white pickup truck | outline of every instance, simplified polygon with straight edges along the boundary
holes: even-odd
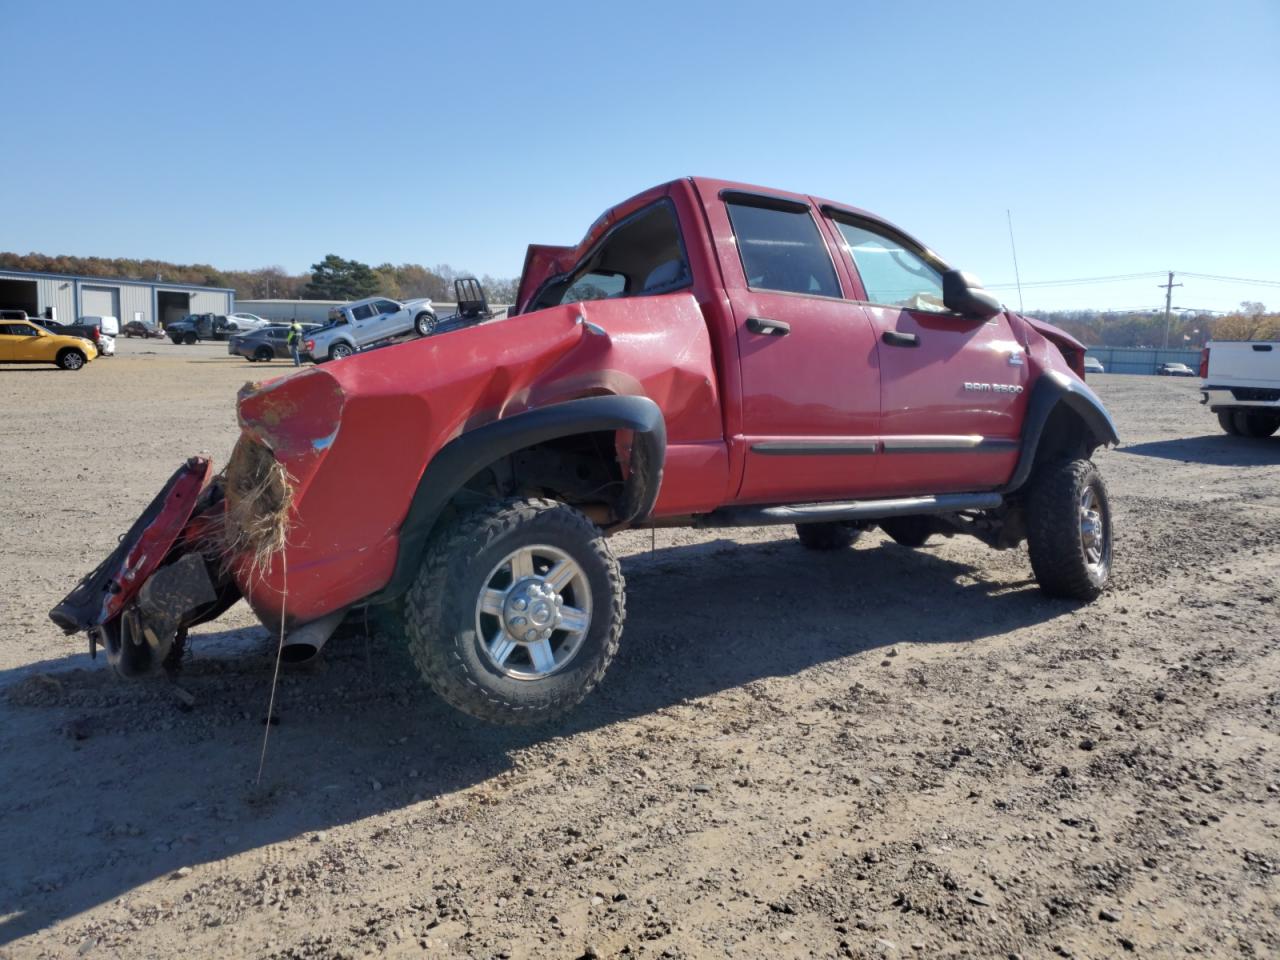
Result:
[[[1222,428],[1229,434],[1256,438],[1269,437],[1280,428],[1280,341],[1210,341],[1202,352],[1200,367],[1202,401],[1215,413]]]

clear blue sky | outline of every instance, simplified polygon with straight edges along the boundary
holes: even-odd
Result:
[[[5,41],[4,150],[0,157],[0,250],[157,258],[237,269],[276,264],[300,272],[329,251],[368,262],[443,263],[495,276],[518,274],[527,242],[575,242],[603,208],[655,183],[687,173],[723,177],[829,196],[879,212],[993,285],[1013,278],[1005,211],[1011,208],[1023,281],[1175,270],[1280,280],[1280,7],[1278,0],[1077,0],[1073,2],[757,2],[432,4],[417,2],[26,3],[0,0]],[[1026,307],[1141,307],[1164,302],[1156,277],[1123,283],[1026,290]],[[1187,279],[1174,304],[1223,309],[1248,297],[1280,308],[1280,290]]]

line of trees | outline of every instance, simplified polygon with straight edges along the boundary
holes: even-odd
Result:
[[[1122,347],[1163,347],[1166,341],[1166,320],[1163,311],[1137,312],[1113,312],[1090,310],[1028,311],[1031,315],[1062,328],[1089,346]],[[1173,314],[1168,324],[1168,345],[1170,349],[1198,349],[1209,340],[1280,339],[1280,314],[1268,313],[1263,303],[1241,302],[1239,309],[1227,315],[1182,312]]]
[[[0,252],[0,269],[80,275],[108,279],[127,279],[200,285],[235,289],[237,299],[357,299],[365,296],[380,295],[402,300],[423,297],[448,303],[454,299],[453,279],[475,275],[443,263],[430,268],[419,264],[384,264],[372,266],[330,254],[312,267],[310,273],[290,274],[278,265],[241,271],[219,269],[207,264],[179,264],[151,259],[110,258]],[[511,278],[497,278],[486,275],[481,278],[491,303],[513,303],[518,280]]]

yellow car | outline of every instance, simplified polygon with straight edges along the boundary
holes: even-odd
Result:
[[[53,363],[66,370],[78,370],[98,356],[97,350],[90,341],[76,337],[54,334],[29,321],[0,321],[0,363]]]

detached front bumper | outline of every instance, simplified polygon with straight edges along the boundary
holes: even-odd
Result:
[[[190,626],[219,615],[240,597],[234,583],[221,572],[216,557],[206,557],[222,513],[221,488],[210,480],[213,465],[207,458],[193,457],[178,469],[120,541],[115,550],[50,611],[50,618],[67,633],[87,632],[92,655],[102,645],[112,666],[125,677],[149,672],[165,661],[174,645]]]

